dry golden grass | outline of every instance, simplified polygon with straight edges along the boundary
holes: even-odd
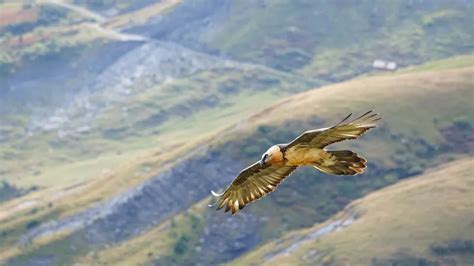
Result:
[[[360,114],[368,110],[373,109],[382,115],[381,125],[385,124],[395,133],[414,137],[423,136],[423,139],[436,146],[445,139],[440,134],[440,129],[451,126],[455,120],[461,117],[474,116],[474,106],[471,101],[474,97],[474,84],[472,80],[474,73],[473,61],[471,66],[454,69],[396,74],[368,77],[331,85],[290,96],[254,115],[241,125],[238,133],[222,139],[223,141],[253,133],[260,125],[268,125],[272,126],[283,125],[288,121],[303,120],[313,117],[319,117],[325,121],[326,126],[330,126],[338,122],[349,113]],[[393,166],[393,160],[389,157],[396,152],[395,147],[392,143],[383,143],[368,141],[366,146],[367,154],[377,154],[377,162],[382,163],[387,167]]]
[[[433,111],[432,103],[437,102],[437,113],[452,115],[451,111],[446,109],[451,107],[452,102],[446,103],[436,100],[445,97],[454,97],[467,91],[468,96],[474,96],[472,77],[474,73],[474,66],[459,69],[431,72],[427,72],[378,76],[344,82],[305,92],[286,98],[278,103],[251,118],[248,127],[252,129],[261,124],[277,124],[289,120],[312,116],[326,117],[335,119],[342,118],[349,112],[362,112],[374,108],[392,124],[398,125],[403,123],[407,129],[423,129],[423,122],[416,119],[418,117],[430,117],[423,114],[428,111]],[[474,109],[471,105],[472,97],[461,97],[453,104],[460,105],[465,105],[464,111],[468,110],[473,111]],[[417,133],[431,134],[424,131]],[[411,117],[410,122],[405,118]],[[407,112],[413,114],[407,116]]]
[[[472,195],[474,195],[474,182],[472,175],[473,157],[448,163],[420,176],[408,179],[370,194],[346,207],[343,212],[335,216],[333,220],[356,213],[360,216],[348,227],[342,230],[333,232],[319,239],[303,243],[298,249],[289,256],[278,255],[263,264],[270,265],[304,265],[309,263],[301,260],[310,250],[316,250],[319,254],[323,254],[318,263],[325,259],[334,261],[338,265],[370,265],[372,258],[387,258],[401,250],[407,250],[411,255],[428,258],[434,257],[429,249],[430,245],[457,239],[474,239],[474,233],[473,226],[474,216]],[[324,226],[316,225],[312,228],[293,232],[284,237],[285,242],[274,241],[235,261],[232,265],[246,265],[263,263],[263,257],[271,251],[291,244],[291,236],[303,236]]]

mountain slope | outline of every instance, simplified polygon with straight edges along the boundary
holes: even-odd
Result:
[[[342,209],[351,201],[404,178],[416,175],[446,160],[471,156],[473,141],[468,136],[472,125],[468,119],[474,112],[469,100],[473,98],[472,62],[467,61],[467,67],[424,72],[416,72],[369,77],[318,89],[292,96],[240,123],[238,127],[217,134],[210,146],[191,154],[183,160],[157,164],[158,174],[136,188],[122,192],[111,200],[101,197],[102,203],[77,214],[68,209],[71,203],[88,206],[82,199],[93,199],[112,184],[129,185],[144,179],[128,180],[135,170],[118,168],[116,173],[104,176],[101,188],[88,191],[88,185],[72,190],[70,195],[65,194],[54,208],[40,208],[33,214],[26,212],[10,217],[2,230],[9,232],[4,247],[20,237],[31,242],[21,255],[11,260],[11,264],[20,264],[46,256],[54,261],[128,261],[154,262],[165,265],[189,263],[198,259],[205,264],[219,263],[232,260],[259,245],[280,237],[289,230],[307,227],[327,219]],[[364,110],[375,106],[384,118],[383,126],[371,132],[355,143],[342,145],[354,149],[370,160],[369,169],[363,176],[343,178],[331,177],[316,172],[312,169],[301,169],[276,191],[263,200],[251,205],[233,218],[205,207],[209,190],[225,186],[242,167],[258,158],[261,151],[266,149],[270,144],[285,141],[296,136],[304,129],[330,125],[340,119],[349,111]],[[35,216],[41,224],[32,230],[21,229]],[[95,256],[86,256],[91,249],[103,250]],[[3,254],[15,254],[10,247]],[[54,210],[62,210],[60,217]],[[125,249],[131,252],[116,252]],[[78,202],[77,193],[82,194]],[[186,146],[181,153],[186,154]],[[235,150],[242,151],[237,156]],[[8,209],[15,209],[13,204]],[[412,122],[415,116],[417,123]]]
[[[262,67],[228,62],[193,52],[184,48],[173,48],[168,44],[151,44],[134,51],[121,58],[100,75],[98,81],[106,84],[97,84],[97,90],[87,90],[65,106],[54,108],[52,112],[38,111],[30,118],[26,115],[18,114],[2,117],[3,124],[0,128],[4,134],[5,141],[0,148],[0,153],[5,160],[5,168],[1,170],[11,183],[21,187],[38,186],[49,187],[59,185],[70,185],[87,179],[105,168],[109,168],[124,160],[129,155],[134,155],[148,149],[152,145],[157,147],[160,145],[173,146],[190,137],[194,139],[237,122],[284,96],[310,88],[319,82],[304,79]],[[133,65],[136,60],[146,60],[142,57],[149,57],[145,67]],[[161,64],[171,60],[177,61],[181,67]],[[75,159],[64,168],[64,160]],[[183,93],[184,88],[191,89],[193,93]],[[43,151],[48,151],[49,157],[43,158]],[[116,74],[121,71],[128,73],[123,75]],[[174,73],[186,69],[183,73]],[[139,80],[136,84],[130,80]],[[18,127],[27,128],[20,131]]]
[[[16,185],[29,189],[40,183],[48,187],[63,181],[68,184],[80,182],[125,160],[128,156],[124,150],[146,147],[163,131],[149,128],[167,120],[164,131],[172,132],[174,118],[181,117],[191,120],[189,107],[196,103],[198,109],[226,105],[236,87],[247,87],[252,91],[270,87],[275,89],[259,96],[269,103],[281,96],[300,91],[324,83],[303,76],[339,80],[372,71],[370,64],[378,55],[367,55],[366,51],[386,51],[378,47],[387,45],[394,58],[407,58],[406,50],[411,51],[405,65],[422,62],[426,60],[470,51],[469,42],[472,38],[472,31],[464,25],[472,5],[461,1],[432,4],[404,3],[400,1],[386,7],[375,6],[371,9],[369,4],[344,6],[344,13],[349,19],[351,25],[340,25],[329,19],[337,10],[334,3],[290,2],[286,1],[257,3],[224,1],[217,3],[202,0],[183,3],[176,1],[162,1],[156,4],[147,0],[118,5],[116,1],[96,1],[92,3],[74,2],[102,13],[88,16],[62,1],[41,1],[36,4],[3,3],[4,9],[17,17],[24,13],[31,15],[19,21],[9,21],[8,27],[2,30],[2,50],[19,57],[32,52],[24,61],[6,56],[9,65],[22,71],[7,70],[0,108],[2,113],[0,135],[2,157],[7,161],[6,170],[0,170],[0,174]],[[191,99],[180,105],[165,107],[186,109],[171,115],[161,106],[150,101],[160,97],[159,88],[164,85],[168,91],[180,87],[199,90],[194,84],[199,83],[203,88],[216,86],[213,80],[217,75],[228,75],[228,79],[218,82],[219,89],[230,92],[205,95],[210,101]],[[316,63],[295,62],[301,69],[292,69],[295,74],[283,78],[282,73],[269,68],[234,67],[239,64],[222,57],[221,53],[228,54],[233,58],[249,60],[269,66],[287,70],[276,65],[291,65],[301,51]],[[137,41],[125,38],[113,38],[105,31],[123,27],[146,36]],[[390,46],[393,38],[404,40],[408,36],[416,36],[423,40],[425,35],[433,36],[431,41],[418,50],[414,49],[413,40]],[[60,178],[72,175],[64,166],[65,161],[72,164],[75,171],[84,173],[67,180]],[[254,92],[241,94],[238,102],[255,101],[257,96],[250,96]],[[376,48],[358,43],[360,36],[365,40],[375,40]],[[242,119],[236,106],[228,109],[238,119]],[[148,128],[139,134],[134,128],[148,123]],[[261,31],[269,30],[268,39],[260,41]],[[64,139],[72,132],[74,136],[73,145]],[[48,71],[32,72],[40,64]],[[269,20],[269,26],[260,20],[267,17],[280,18]],[[267,50],[280,52],[286,55],[265,54]],[[228,38],[228,32],[234,33],[243,38]],[[179,79],[178,84],[165,84],[171,79]],[[49,155],[46,161],[41,158],[44,151],[48,151]],[[251,84],[259,74],[267,76]],[[242,20],[251,22],[245,27],[240,27]],[[12,158],[22,159],[20,164],[12,163]],[[264,44],[259,47],[248,46],[255,42]],[[385,16],[393,10],[395,17]],[[225,74],[229,62],[232,70]],[[410,34],[412,30],[422,35]],[[117,30],[115,35],[125,34]],[[343,75],[336,78],[327,75]],[[125,142],[131,144],[120,147]]]
[[[222,130],[270,104],[277,99],[307,86],[304,80],[300,81],[292,76],[254,66],[234,66],[227,64],[225,74],[219,74],[222,70],[218,68],[199,72],[186,78],[170,81],[165,85],[127,97],[126,103],[129,109],[125,111],[121,108],[110,108],[86,131],[72,132],[65,137],[59,139],[54,132],[32,136],[26,140],[16,140],[23,146],[35,146],[34,152],[26,148],[13,156],[5,157],[9,182],[24,186],[39,184],[43,186],[37,191],[5,203],[0,212],[1,230],[4,235],[0,242],[0,249],[11,243],[18,241],[18,237],[29,231],[26,240],[54,233],[79,229],[100,217],[108,216],[110,201],[120,203],[126,202],[135,189],[148,179],[154,177],[199,149],[200,145]],[[191,86],[195,88],[195,93],[180,94],[182,86]],[[121,237],[114,237],[114,233],[108,235],[114,239],[121,239],[136,232],[126,229]],[[57,144],[49,148],[50,155],[46,160],[43,153],[53,141]],[[167,209],[159,215],[167,215],[176,211],[175,206]],[[41,228],[39,235],[32,229],[41,224],[47,228],[46,232]],[[36,165],[38,174],[31,173],[31,169],[24,165]],[[75,160],[64,166],[65,155]],[[13,159],[21,155],[29,159],[19,162]],[[149,221],[140,221],[141,226],[149,226]],[[56,219],[67,221],[59,224],[51,222]],[[203,81],[203,77],[211,77],[213,82]],[[2,151],[6,156],[10,150],[8,146]],[[14,140],[9,146],[18,147]],[[68,128],[77,129],[73,124]],[[27,208],[21,207],[26,202]],[[31,221],[35,222],[28,226]]]
[[[0,260],[13,264],[48,263],[64,265],[79,261],[113,263],[191,264],[198,259],[204,264],[215,264],[229,261],[285,233],[324,221],[354,199],[404,178],[418,174],[442,161],[472,155],[472,72],[472,56],[454,59],[396,73],[341,84],[292,98],[288,96],[326,84],[320,78],[330,81],[341,80],[372,72],[371,62],[377,58],[394,60],[402,66],[472,51],[472,3],[462,0],[439,3],[394,1],[362,2],[358,5],[338,2],[280,1],[139,0],[135,1],[101,0],[92,1],[43,0],[22,2],[0,2],[0,16],[9,18],[0,22],[0,192],[5,194],[0,200]],[[276,192],[232,220],[205,208],[210,189],[222,188],[244,167],[258,158],[268,145],[293,138],[305,129],[328,125],[338,121],[349,112],[362,112],[375,107],[387,120],[382,126],[351,146],[370,159],[369,172],[361,179],[332,179],[304,168]],[[348,19],[339,21],[338,14]]]
[[[474,31],[466,25],[472,24],[473,20],[471,15],[474,5],[465,1],[419,2],[413,1],[361,1],[356,2],[340,1],[281,1],[235,1],[230,5],[227,20],[217,27],[212,39],[207,42],[211,45],[238,58],[257,62],[274,67],[328,80],[342,80],[370,70],[373,60],[378,59],[393,60],[403,67],[418,62],[451,56],[462,50],[462,53],[472,52]]]
[[[340,178],[323,175],[311,169],[303,169],[291,177],[275,192],[263,200],[251,205],[236,217],[229,217],[206,207],[207,199],[171,219],[160,226],[145,232],[133,239],[99,253],[97,261],[128,262],[156,260],[157,265],[184,264],[197,260],[205,264],[221,262],[250,251],[261,243],[280,236],[289,229],[311,226],[315,222],[322,222],[340,210],[352,200],[404,178],[415,175],[446,160],[458,157],[472,156],[463,149],[462,145],[473,145],[472,139],[464,139],[469,133],[454,125],[466,123],[466,118],[474,115],[472,108],[468,103],[472,97],[472,62],[468,60],[468,68],[366,78],[311,91],[288,98],[241,124],[240,131],[221,140],[206,154],[201,162],[188,161],[189,166],[177,166],[171,174],[178,180],[187,181],[185,173],[206,165],[211,161],[218,168],[225,169],[225,173],[204,168],[199,176],[223,178],[231,167],[236,174],[239,168],[226,165],[224,158],[233,158],[232,151],[239,149],[248,164],[259,157],[259,153],[272,143],[284,141],[297,135],[300,129],[311,127],[306,123],[317,123],[322,126],[330,125],[312,117],[316,109],[324,102],[325,110],[318,110],[321,117],[334,116],[334,122],[341,118],[344,111],[337,117],[331,111],[355,104],[351,110],[364,104],[359,102],[360,91],[365,91],[366,101],[372,102],[385,118],[382,127],[366,135],[355,145],[342,145],[352,147],[369,159],[370,164],[366,175],[355,178]],[[415,113],[421,125],[429,134],[415,135],[410,132],[418,129],[409,122]],[[446,128],[464,134],[455,139],[446,140]],[[195,231],[188,228],[193,221],[199,225]],[[448,99],[435,106],[431,105],[439,99]],[[395,95],[399,102],[388,105]],[[431,96],[425,99],[417,98],[418,94]],[[426,110],[419,113],[409,111],[421,108]],[[443,66],[444,60],[434,65]],[[227,183],[234,176],[228,176]],[[383,90],[391,92],[387,96]],[[434,112],[438,108],[444,112]],[[89,257],[86,261],[95,261]],[[236,157],[233,161],[242,160]]]
[[[299,231],[292,232],[281,239],[272,242],[231,263],[231,265],[345,265],[391,265],[399,263],[406,265],[437,265],[469,265],[474,263],[474,212],[472,208],[472,195],[474,191],[474,184],[471,177],[472,157],[442,165],[425,173],[372,193],[350,204],[341,212],[323,224]]]

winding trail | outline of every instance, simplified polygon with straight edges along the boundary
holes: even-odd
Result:
[[[149,38],[146,37],[141,35],[123,33],[119,31],[107,28],[102,27],[100,24],[96,23],[85,23],[83,24],[91,28],[92,28],[98,32],[111,39],[122,41],[149,41]]]
[[[77,5],[65,2],[61,0],[39,0],[38,4],[54,5],[62,7],[78,13],[85,17],[93,19],[95,22],[84,23],[84,25],[93,29],[107,37],[111,39],[122,41],[141,41],[141,42],[150,40],[146,37],[141,35],[123,33],[117,30],[105,28],[100,24],[107,22],[108,19],[104,16],[98,13]]]

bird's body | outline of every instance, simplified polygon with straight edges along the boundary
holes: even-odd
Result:
[[[287,159],[286,164],[296,166],[311,165],[319,161],[324,158],[325,158],[326,154],[326,153],[323,149],[313,148],[302,148],[298,149],[289,149],[284,151],[285,153],[284,157]]]
[[[213,192],[213,195],[221,197],[217,203],[218,209],[226,207],[225,212],[231,210],[233,214],[244,207],[247,204],[262,197],[275,190],[280,183],[295,170],[301,166],[311,166],[323,172],[336,175],[356,175],[364,172],[366,160],[350,150],[329,151],[324,148],[330,144],[348,139],[354,139],[359,137],[367,130],[376,126],[375,122],[381,118],[370,111],[350,122],[345,123],[350,115],[333,127],[307,131],[288,144],[278,144],[271,147],[263,154],[261,160],[241,171],[228,188],[220,195]]]

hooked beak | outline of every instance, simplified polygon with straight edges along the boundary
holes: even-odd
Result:
[[[266,154],[264,154],[261,159],[260,161],[260,165],[263,166],[265,165],[265,161],[268,155]]]

